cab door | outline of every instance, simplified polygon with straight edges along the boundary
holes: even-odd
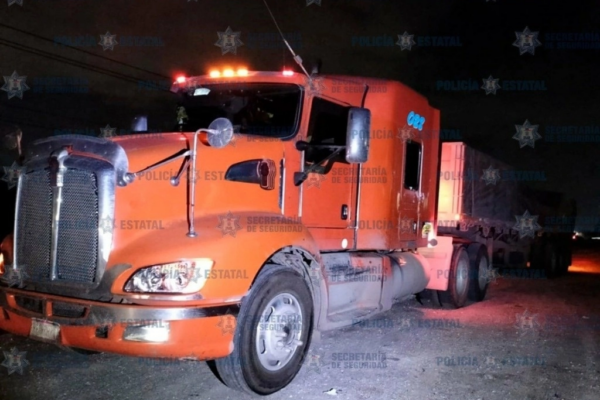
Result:
[[[329,98],[313,97],[310,106],[310,115],[305,139],[309,144],[303,155],[301,171],[313,170],[302,184],[300,192],[301,200],[301,218],[304,225],[308,227],[322,250],[333,250],[354,248],[354,229],[357,199],[358,165],[345,162],[345,149],[335,149],[346,144],[347,123],[350,106]],[[321,146],[311,149],[311,145]]]
[[[403,180],[401,188],[401,198],[399,214],[399,239],[402,241],[411,241],[416,240],[420,224],[419,217],[419,209],[421,202],[422,194],[421,181],[422,171],[423,149],[422,143],[419,141],[406,140],[404,143],[404,153]]]

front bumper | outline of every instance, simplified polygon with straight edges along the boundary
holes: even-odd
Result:
[[[33,319],[41,319],[61,325],[55,344],[69,347],[134,356],[160,358],[183,358],[201,360],[209,360],[225,357],[233,351],[233,335],[235,328],[235,319],[238,309],[236,305],[205,308],[189,307],[154,307],[125,304],[116,304],[68,298],[3,287],[0,290],[0,329],[17,335],[30,337]],[[161,326],[167,322],[169,327],[167,340],[159,342],[125,340],[124,335],[127,328],[132,329],[141,325],[154,326]]]

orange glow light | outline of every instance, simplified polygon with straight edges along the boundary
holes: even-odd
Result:
[[[223,76],[226,77],[233,77],[235,74],[233,70],[231,69],[225,69],[223,72]]]
[[[247,76],[248,74],[248,70],[245,68],[239,68],[237,71],[237,75],[240,76]]]
[[[214,71],[210,71],[209,76],[213,78],[217,78],[221,76],[221,75],[220,71],[216,70],[212,70]]]

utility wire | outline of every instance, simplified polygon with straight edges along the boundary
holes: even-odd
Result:
[[[47,58],[52,60],[57,61],[84,69],[116,78],[132,83],[138,83],[142,80],[133,76],[124,74],[104,68],[96,66],[61,56],[12,41],[0,37],[0,44],[9,47],[22,51]],[[159,88],[157,90],[171,93],[170,90]]]
[[[81,49],[74,46],[63,44],[61,42],[60,46],[72,49],[86,54],[125,66],[153,75],[163,78],[168,79],[172,79],[170,77],[126,63],[104,56],[93,53],[93,52]],[[2,27],[40,39],[51,43],[56,44],[56,42],[50,39],[40,35],[31,32],[16,28],[6,24],[0,23],[0,27]]]

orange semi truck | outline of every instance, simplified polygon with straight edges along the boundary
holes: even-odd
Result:
[[[233,389],[264,395],[276,392],[289,384],[300,369],[314,334],[350,325],[390,309],[392,304],[428,290],[455,307],[484,299],[490,265],[486,245],[451,232],[438,236],[437,215],[440,162],[439,111],[430,106],[427,99],[399,82],[344,76],[311,76],[290,72],[254,72],[243,69],[218,71],[199,77],[178,78],[172,89],[179,97],[174,133],[103,138],[69,135],[42,139],[32,144],[19,175],[14,233],[3,240],[0,268],[0,330],[87,352],[108,352],[141,357],[214,360],[221,379]]]

